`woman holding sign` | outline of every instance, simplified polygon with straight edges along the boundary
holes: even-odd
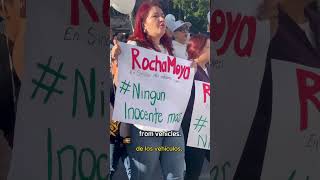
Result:
[[[197,70],[194,77],[194,80],[202,81],[205,82],[210,83],[208,71],[208,65],[210,58],[210,38],[204,35],[199,34],[191,37],[187,46],[188,59],[195,61],[197,64]],[[185,180],[197,180],[201,174],[202,167],[205,157],[210,162],[210,150],[208,150],[186,146],[185,149],[185,153],[186,169]],[[192,114],[194,105],[195,95],[195,83],[193,83],[191,94],[188,104],[187,109],[184,115],[182,123],[182,127],[186,143],[188,142],[188,138],[189,130],[191,123]]]
[[[130,159],[131,168],[132,172],[131,177],[132,180],[148,180],[153,179],[158,162],[160,161],[163,176],[165,180],[174,179],[179,180],[183,179],[184,163],[184,140],[181,128],[180,131],[181,136],[177,137],[139,137],[139,131],[163,132],[165,130],[135,124],[130,127],[131,139],[131,144],[128,145],[128,152]],[[128,43],[166,54],[173,55],[172,42],[170,38],[166,34],[166,26],[164,14],[159,4],[147,2],[149,3],[143,3],[139,8],[136,15],[135,22],[134,33],[129,39]],[[161,147],[165,146],[170,147],[178,147],[182,150],[179,152],[142,151],[138,152],[135,148],[140,147]],[[121,52],[120,47],[117,41],[115,41],[115,45],[112,50],[112,59],[117,60],[118,56]],[[127,53],[126,51],[121,53]]]

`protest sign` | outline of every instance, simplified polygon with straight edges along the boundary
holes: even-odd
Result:
[[[200,81],[195,81],[195,98],[190,126],[187,143],[187,146],[193,147],[210,150],[210,85],[211,84]]]
[[[213,76],[214,88],[213,100],[211,103],[211,111],[214,116],[213,127],[213,139],[211,143],[215,149],[213,155],[213,161],[215,165],[211,172],[212,176],[218,179],[232,179],[236,170],[252,125],[258,102],[260,89],[266,61],[266,57],[270,38],[269,25],[268,21],[259,21],[256,17],[256,11],[259,5],[259,1],[253,0],[236,1],[228,0],[215,0],[211,16],[211,35],[212,45],[216,51],[217,56],[214,60]]]
[[[25,43],[25,71],[22,81],[22,88],[20,93],[15,132],[15,136],[11,168],[8,179],[12,180],[23,179],[40,179],[44,180],[65,179],[108,179],[106,166],[109,161],[107,155],[107,120],[104,88],[103,81],[106,75],[107,47],[109,1],[82,1],[78,0],[64,1],[54,1],[44,0],[42,1],[28,1],[26,6],[28,19]]]
[[[139,47],[121,43],[121,50],[122,52],[119,57],[119,84],[116,93],[115,105],[113,115],[113,119],[115,120],[132,124],[136,124],[159,128],[165,130],[179,130],[183,116],[185,112],[191,92],[192,84],[194,76],[194,68],[190,67],[192,62],[164,54],[151,50]]]
[[[290,180],[303,179],[320,179],[319,169],[320,165],[320,80],[320,68],[313,68],[287,61],[277,60],[272,60],[273,97],[272,118],[270,127],[267,147],[261,179],[261,180],[280,179]]]

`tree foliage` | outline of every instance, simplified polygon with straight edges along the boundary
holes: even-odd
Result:
[[[199,32],[203,33],[207,31],[207,24],[208,26],[207,18],[207,14],[209,11],[210,5],[209,0],[136,0],[136,4],[132,14],[133,16],[134,17],[138,7],[140,6],[142,2],[149,1],[155,1],[160,3],[162,7],[162,8],[166,14],[173,14],[176,18],[176,20],[180,20],[187,21],[192,23],[191,30],[192,33],[199,33]],[[110,12],[111,16],[117,15],[118,16],[125,16],[120,13],[116,12],[112,7]]]
[[[195,33],[202,32],[206,32],[207,30],[207,23],[208,25],[207,18],[207,14],[209,11],[210,6],[209,1],[210,0],[172,0],[171,3],[171,7],[169,7],[169,11],[166,13],[170,13],[173,14],[176,18],[176,20],[180,20],[187,21],[192,23],[191,32]]]

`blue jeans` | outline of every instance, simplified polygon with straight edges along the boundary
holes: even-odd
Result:
[[[131,177],[132,180],[150,180],[154,179],[154,173],[156,169],[157,162],[160,160],[163,178],[165,180],[183,180],[184,168],[184,150],[185,146],[183,134],[180,128],[180,137],[141,137],[138,135],[140,130],[133,126],[131,126],[131,144],[127,145],[129,155],[132,172]],[[181,151],[179,152],[151,151],[136,151],[139,146],[143,148],[148,147],[156,148],[157,147],[179,147]]]
[[[117,141],[113,143],[110,143],[110,180],[112,180],[113,176],[115,173],[116,172],[119,160],[121,158],[124,164],[125,169],[129,180],[131,179],[131,170],[129,157],[127,153],[126,147],[124,144],[120,144],[120,143],[121,142]]]

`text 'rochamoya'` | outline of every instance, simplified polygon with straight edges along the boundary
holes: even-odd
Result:
[[[132,70],[136,69],[136,68],[140,69],[153,71],[158,72],[166,72],[171,73],[178,76],[178,79],[182,78],[185,79],[189,79],[190,73],[190,67],[188,66],[177,64],[176,57],[172,57],[168,56],[166,61],[163,61],[159,60],[158,56],[156,54],[155,59],[150,60],[146,57],[139,57],[140,52],[139,50],[135,48],[131,48],[132,58]],[[137,59],[140,58],[142,59]]]

